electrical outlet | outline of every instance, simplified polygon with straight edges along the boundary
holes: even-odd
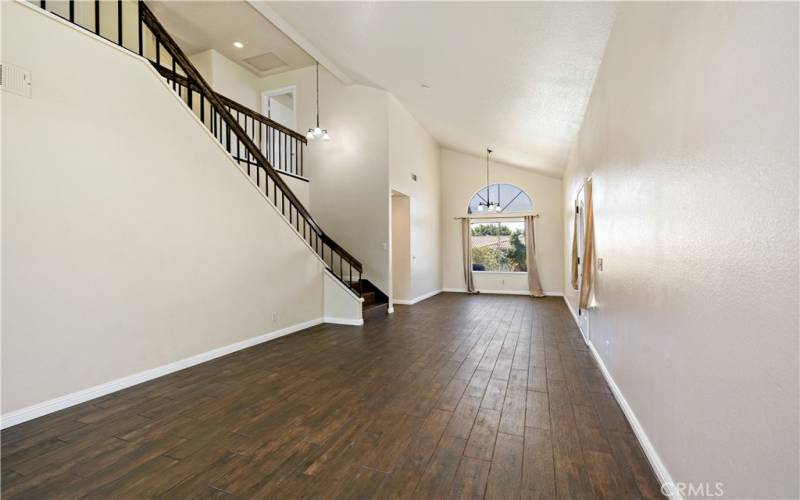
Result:
[[[598,258],[597,261],[598,270],[601,271],[603,271],[603,258]]]
[[[278,313],[274,312],[272,314],[272,321],[273,323],[277,322],[277,314]]]
[[[610,347],[611,343],[610,340],[606,340],[605,343],[605,354],[608,355],[609,355]]]

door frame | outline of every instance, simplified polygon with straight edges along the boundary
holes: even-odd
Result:
[[[293,107],[292,109],[294,117],[294,127],[290,127],[296,131],[298,127],[297,120],[297,99],[296,84],[276,89],[262,91],[261,96],[261,114],[265,116],[269,117],[269,97],[291,93],[293,97]]]
[[[408,224],[407,231],[403,233],[408,252],[407,269],[408,273],[405,277],[406,284],[408,288],[406,291],[409,295],[408,299],[397,299],[405,301],[413,299],[413,264],[414,258],[412,248],[412,234],[411,219],[413,199],[409,194],[391,187],[389,195],[389,239],[388,243],[389,283],[389,305],[390,313],[394,311],[395,296],[394,291],[396,278],[395,273],[394,258],[395,260],[394,249],[396,242],[394,238],[395,223],[394,212],[394,197],[405,198],[405,210]]]

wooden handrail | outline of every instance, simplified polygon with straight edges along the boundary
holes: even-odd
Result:
[[[245,147],[247,151],[264,170],[305,221],[331,249],[346,258],[351,267],[360,272],[363,270],[361,263],[326,234],[277,172],[226,108],[226,104],[204,79],[146,4],[140,0],[139,4],[141,20],[146,24],[161,45],[166,49],[173,59],[173,68],[176,62],[186,74],[188,84],[202,94],[226,124],[229,132],[234,134]],[[168,77],[175,78],[179,76],[173,69]]]
[[[269,127],[291,136],[302,143],[307,144],[307,138],[303,135],[281,124],[258,112],[239,103],[220,93],[216,92],[216,94],[225,105],[238,111],[243,114],[268,126]],[[185,76],[177,74],[173,75],[172,70],[154,61],[150,61],[158,72],[163,76],[167,78],[173,79],[183,86],[188,87],[189,80]]]
[[[223,95],[218,93],[218,97],[228,106],[268,126],[291,136],[302,143],[307,144],[307,138],[303,135],[267,117],[262,114],[235,101]]]

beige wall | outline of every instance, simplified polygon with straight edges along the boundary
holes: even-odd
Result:
[[[213,49],[188,56],[190,60],[215,91],[253,110],[261,112],[259,84],[259,78],[252,73]]]
[[[391,258],[392,292],[391,297],[395,300],[411,300],[415,297],[411,291],[411,272],[410,221],[410,197],[394,193],[391,199]]]
[[[490,183],[508,183],[518,186],[530,196],[535,210],[540,216],[536,223],[537,262],[544,292],[559,295],[562,291],[563,204],[561,180],[546,176],[529,169],[520,168],[493,161],[490,168]],[[465,289],[463,273],[460,222],[454,218],[466,215],[469,201],[476,192],[486,185],[486,166],[485,159],[441,148],[442,186],[442,228],[443,284],[444,289],[459,290]],[[479,289],[516,291],[527,290],[527,280],[514,276],[482,274],[477,278]]]
[[[422,127],[394,96],[389,95],[388,103],[389,165],[390,188],[400,192],[409,197],[410,220],[408,222],[410,236],[409,257],[410,261],[409,278],[406,291],[398,299],[412,300],[440,290],[441,286],[441,180],[439,146],[429,133]],[[412,180],[412,174],[416,174],[417,180]]]
[[[290,186],[328,234],[364,264],[365,276],[388,294],[392,295],[390,256],[390,189],[395,189],[411,197],[411,259],[408,299],[412,299],[441,289],[440,169],[438,145],[394,97],[384,91],[358,85],[345,86],[322,67],[320,71],[321,126],[328,128],[333,138],[331,142],[311,141],[304,151],[304,169],[310,183],[290,182]],[[261,106],[248,104],[259,92],[294,86],[298,131],[303,132],[315,125],[315,70],[313,66],[268,77],[254,81],[251,74],[215,51],[209,50],[191,56],[192,61],[217,91],[255,109]],[[411,181],[411,173],[417,174],[418,182]]]
[[[321,126],[329,128],[332,138],[329,142],[313,141],[305,148],[304,165],[306,174],[310,179],[311,213],[326,233],[362,262],[366,276],[382,290],[389,291],[389,202],[386,92],[359,85],[345,86],[322,67],[320,71],[320,92]],[[296,109],[298,130],[304,131],[315,125],[315,67],[309,67],[264,78],[260,82],[261,90],[271,90],[296,85]]]
[[[322,316],[322,264],[160,80],[146,62],[15,2],[2,2],[2,57],[33,71],[33,99],[3,93],[2,132],[2,407],[4,413]]]
[[[728,498],[798,498],[798,480],[798,5],[787,3],[698,3],[642,4],[622,4],[564,182],[564,254],[569,257],[574,195],[583,178],[594,175],[597,256],[604,259],[604,270],[598,274],[597,297],[599,306],[591,314],[590,338],[674,481],[722,483]],[[564,277],[568,289],[568,262],[565,258]],[[575,294],[568,295],[575,308]]]
[[[439,180],[438,147],[433,139],[393,97],[384,91],[359,85],[345,86],[321,66],[320,71],[320,106],[321,126],[330,130],[331,142],[311,141],[305,151],[305,168],[310,181],[311,212],[320,224],[337,242],[363,262],[366,276],[389,296],[392,292],[390,273],[390,190],[395,189],[411,197],[411,245],[412,259],[410,293],[415,297],[439,289],[440,259],[438,236],[439,206]],[[301,69],[261,79],[261,90],[272,90],[294,85],[296,89],[297,123],[299,132],[315,126],[315,66]],[[411,181],[411,172],[418,173],[418,182]]]

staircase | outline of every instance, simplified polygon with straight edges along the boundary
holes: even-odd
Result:
[[[358,291],[364,299],[362,303],[362,315],[366,321],[368,316],[375,316],[387,313],[389,302],[388,297],[367,279],[363,279],[350,285]]]
[[[362,289],[370,293],[362,278],[362,264],[324,232],[284,181],[281,175],[303,178],[303,149],[307,142],[305,137],[234,101],[214,92],[174,40],[143,1],[102,2],[105,8],[116,6],[116,16],[100,16],[100,2],[78,2],[74,0],[55,2],[42,0],[33,4],[147,59],[167,82],[183,102],[208,129],[251,180],[255,188],[259,189],[292,226],[296,232],[321,259],[332,274],[357,296],[362,296]],[[370,300],[370,306],[378,303],[378,294],[365,296],[365,303]],[[85,20],[93,18],[89,26],[82,24],[76,18]],[[117,36],[112,39],[102,35],[110,31]],[[111,30],[101,22],[114,23]],[[82,11],[76,16],[76,8]],[[132,29],[136,37],[130,36]]]

